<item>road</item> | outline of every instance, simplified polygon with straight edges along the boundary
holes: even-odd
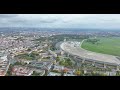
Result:
[[[83,43],[86,39],[85,39],[83,40],[82,40],[81,44],[80,42],[80,47],[81,47]]]
[[[85,38],[80,44],[79,46],[75,47],[73,46],[75,45],[71,45],[74,44],[74,42],[71,44],[68,42],[65,42],[61,44],[61,49],[70,54],[84,58],[86,58],[86,59],[98,62],[110,64],[120,65],[120,60],[118,60],[115,56],[104,54],[94,52],[86,50],[82,48],[81,47],[81,46],[85,40]]]

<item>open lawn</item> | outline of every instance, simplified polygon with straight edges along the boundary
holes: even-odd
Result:
[[[87,40],[84,41],[81,47],[87,50],[100,53],[108,54],[118,56],[120,56],[120,37],[101,37],[97,38],[97,39],[101,40],[97,42],[99,43],[95,44],[91,43],[92,42],[87,42]]]

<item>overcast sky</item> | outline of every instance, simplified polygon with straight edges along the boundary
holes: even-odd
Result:
[[[108,29],[120,29],[120,14],[0,14],[0,27],[34,27],[49,28],[49,27],[52,28],[92,28],[105,29],[103,28]]]

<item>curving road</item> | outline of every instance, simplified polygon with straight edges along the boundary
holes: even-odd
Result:
[[[70,54],[84,58],[88,60],[92,60],[96,62],[101,62],[109,64],[120,65],[120,60],[115,57],[116,56],[111,55],[103,54],[90,51],[86,50],[82,48],[81,47],[81,46],[84,41],[84,40],[80,43],[81,44],[76,46],[76,43],[79,43],[74,41],[68,42],[64,42],[60,45],[61,49]]]

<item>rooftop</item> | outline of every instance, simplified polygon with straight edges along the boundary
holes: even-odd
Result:
[[[30,76],[33,72],[33,70],[27,67],[21,66],[14,66],[12,70],[12,74],[14,75],[21,76]]]

